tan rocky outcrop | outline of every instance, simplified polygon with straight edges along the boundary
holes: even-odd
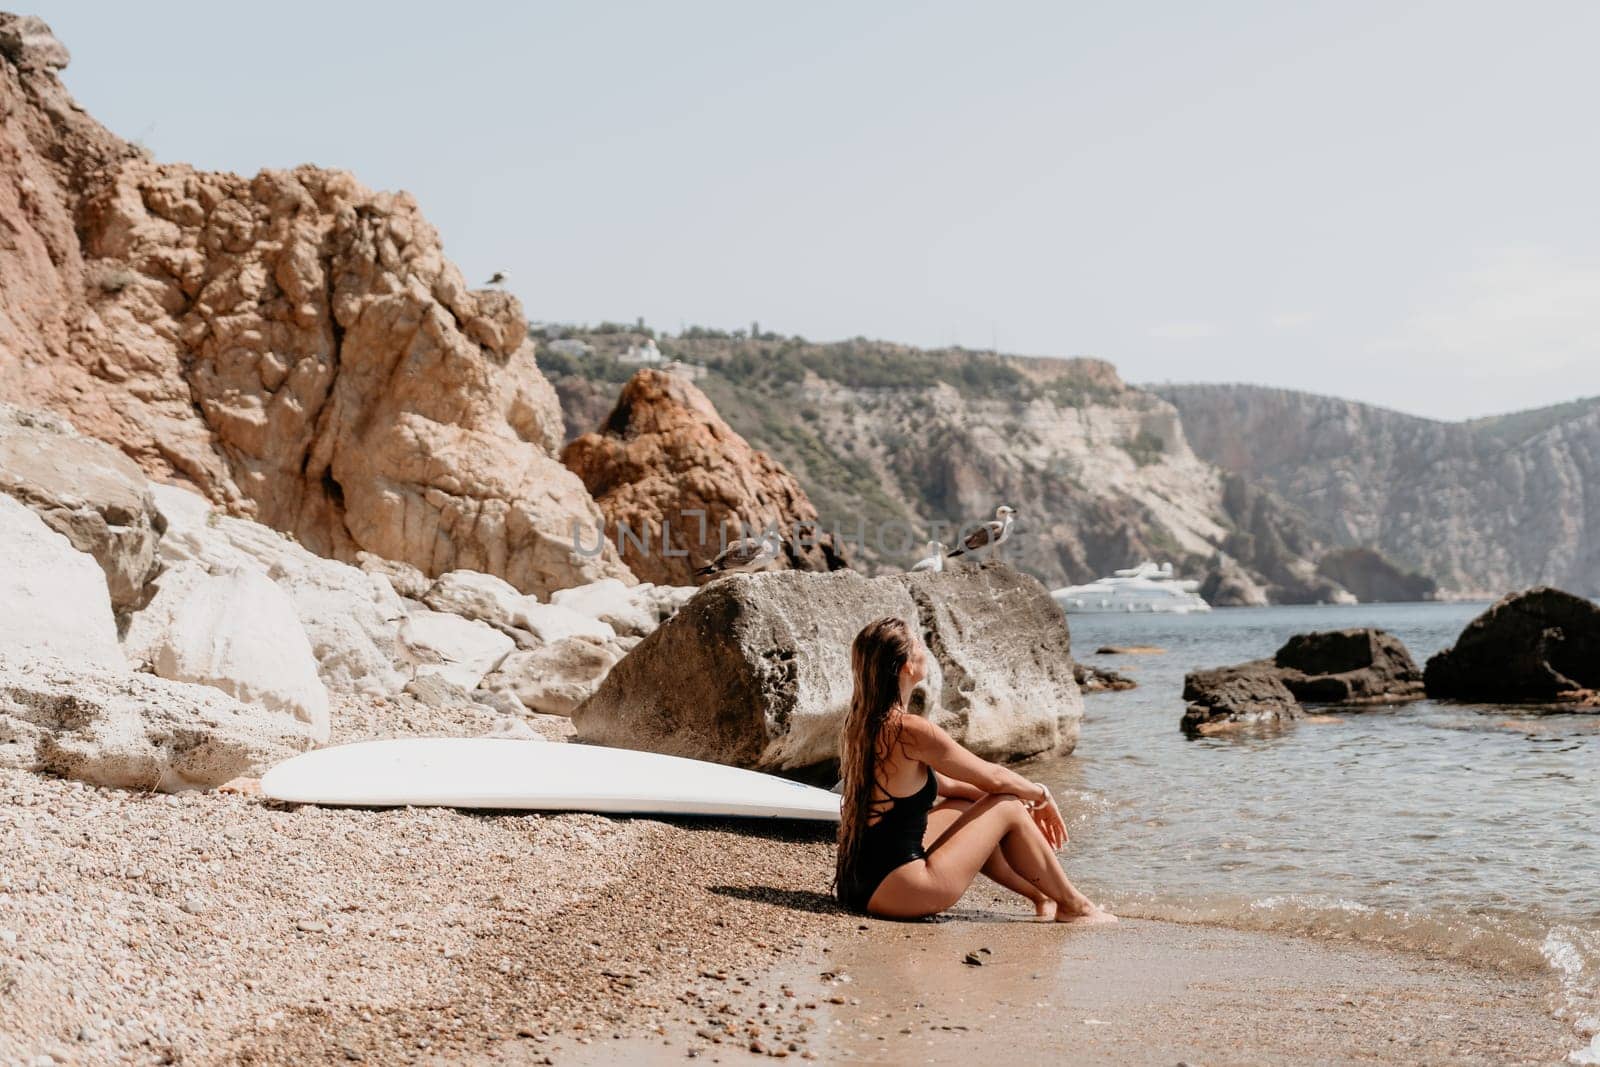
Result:
[[[597,432],[585,434],[567,445],[562,460],[579,475],[605,515],[608,545],[620,544],[624,561],[641,580],[679,586],[696,584],[695,570],[713,560],[725,545],[753,530],[776,528],[788,538],[784,551],[789,568],[827,572],[847,565],[831,536],[814,529],[819,515],[796,479],[770,456],[754,448],[728,426],[705,395],[682,376],[645,368],[626,383],[610,416]]]
[[[572,526],[599,524],[600,514],[578,480],[555,459],[563,427],[555,394],[538,370],[520,304],[507,293],[469,290],[409,194],[369,191],[348,174],[308,166],[244,177],[152,162],[78,111],[54,75],[67,57],[42,22],[0,17],[0,214],[11,237],[0,248],[0,397],[49,408],[126,453],[159,480],[187,480],[228,510],[283,530],[320,555],[352,560],[360,550],[414,565],[431,576],[461,567],[500,575],[524,591],[540,593],[609,576],[627,577],[612,549],[591,558],[573,550]]]

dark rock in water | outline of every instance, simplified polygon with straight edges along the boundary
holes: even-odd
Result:
[[[1166,649],[1152,645],[1102,645],[1095,650],[1096,655],[1154,655],[1166,653]]]
[[[1083,693],[1130,690],[1137,687],[1137,682],[1128,676],[1113,670],[1076,663],[1074,667],[1074,678]]]
[[[619,662],[572,718],[580,738],[589,742],[661,752],[772,771],[805,771],[837,760],[838,733],[852,690],[850,644],[864,624],[888,614],[907,619],[931,653],[923,707],[932,719],[985,758],[1012,758],[1075,747],[1083,704],[1074,676],[1066,618],[1040,582],[999,561],[947,570],[871,578],[845,571],[824,574],[794,571],[724,577],[709,584]]]
[[[1303,702],[1352,705],[1402,702],[1423,697],[1423,675],[1400,640],[1382,629],[1361,628],[1294,635],[1276,653],[1274,661],[1287,688]]]
[[[1320,575],[1340,584],[1364,603],[1385,602],[1413,602],[1431,599],[1437,591],[1437,583],[1432,579],[1416,573],[1403,571],[1379,553],[1369,548],[1347,548],[1329,552],[1319,561],[1317,569]]]
[[[1401,642],[1386,631],[1364,628],[1293,635],[1272,658],[1188,674],[1185,680],[1184,699],[1189,702],[1181,723],[1186,730],[1210,731],[1226,725],[1283,721],[1300,717],[1302,702],[1351,706],[1397,703],[1422,698],[1422,674]]]
[[[1192,672],[1186,675],[1183,696],[1188,703],[1181,724],[1186,731],[1206,732],[1232,725],[1267,724],[1299,718],[1302,713],[1300,704],[1284,684],[1271,661],[1261,660],[1235,666]]]
[[[1429,659],[1425,673],[1426,692],[1429,697],[1500,703],[1600,703],[1600,607],[1587,599],[1550,587],[1540,587],[1506,596],[1468,624],[1454,645]]]

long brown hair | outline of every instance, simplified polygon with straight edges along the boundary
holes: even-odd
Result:
[[[910,628],[903,620],[893,616],[877,619],[863,628],[853,641],[851,653],[854,687],[849,709],[844,721],[840,741],[842,792],[835,888],[842,901],[849,891],[859,867],[862,837],[869,821],[878,766],[897,742],[901,724],[900,673],[916,648]]]

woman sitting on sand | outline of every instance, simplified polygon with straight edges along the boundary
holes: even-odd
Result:
[[[1047,788],[973,755],[936,725],[907,711],[912,690],[926,675],[926,652],[903,620],[889,616],[866,625],[852,644],[854,690],[841,741],[843,792],[835,890],[845,906],[887,918],[922,918],[953,906],[980,872],[1033,902],[1039,918],[1083,922],[1114,922],[1116,918],[1087,899],[1068,880],[1054,852],[1068,840],[1064,822]]]

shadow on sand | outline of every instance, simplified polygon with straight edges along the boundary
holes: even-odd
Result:
[[[711,893],[757,903],[767,904],[819,914],[845,914],[845,911],[832,895],[816,891],[762,886],[734,886],[722,885],[709,887]]]

